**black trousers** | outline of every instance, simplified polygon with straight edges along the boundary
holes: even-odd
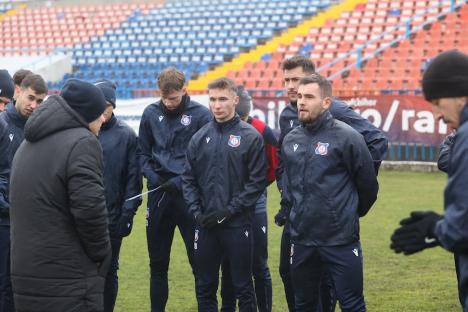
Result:
[[[122,240],[122,238],[115,237],[111,237],[112,258],[106,278],[104,292],[104,312],[113,312],[118,292],[118,277],[117,272],[119,268],[119,257]]]
[[[328,272],[332,278],[341,310],[344,312],[359,312],[366,311],[363,292],[363,274],[362,253],[359,241],[348,245],[326,247],[306,246],[294,244],[291,245],[291,276],[294,287],[295,299],[295,308],[297,312],[314,312],[320,310],[320,299],[319,292],[324,273]]]
[[[253,238],[251,229],[251,225],[243,227],[227,228],[216,227],[212,229],[196,228],[195,233],[194,250],[195,266],[197,274],[196,285],[196,293],[198,304],[198,310],[201,312],[218,312],[217,292],[219,280],[219,272],[222,261],[225,259],[229,262],[229,267],[236,300],[239,300],[239,312],[253,312],[257,311],[253,286],[252,279]]]
[[[260,312],[268,312],[272,311],[272,282],[267,260],[268,262],[268,250],[267,237],[268,233],[267,218],[267,213],[266,211],[262,213],[255,213],[252,225],[254,247],[253,256],[253,272],[255,292],[258,310]],[[231,279],[232,279],[229,266],[229,260],[224,260],[222,267],[222,284],[221,289],[222,305],[221,312],[234,312],[236,308],[236,299],[234,290]]]
[[[295,308],[295,304],[294,287],[292,283],[290,272],[291,239],[290,238],[289,227],[287,223],[283,230],[281,241],[279,271],[283,284],[289,311],[292,312],[296,311]],[[318,312],[334,312],[336,305],[336,295],[332,279],[329,273],[325,272],[323,275],[319,292],[320,293],[319,302],[320,302]]]
[[[188,259],[193,271],[193,240],[194,222],[193,218],[188,214],[186,205],[181,194],[172,194],[164,192],[156,192],[149,195],[147,215],[147,242],[150,261],[150,271],[151,277],[150,284],[151,312],[164,312],[168,298],[168,272],[172,243],[176,226],[178,227],[185,244]]]
[[[464,312],[468,312],[468,254],[456,253],[454,255],[456,272],[458,285],[458,290],[459,300]]]
[[[12,287],[11,283],[10,258],[10,250],[11,246],[10,239],[10,225],[0,225],[0,312],[15,312],[14,305]]]

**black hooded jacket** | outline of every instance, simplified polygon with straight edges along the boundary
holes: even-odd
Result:
[[[102,175],[102,152],[98,139],[88,128],[88,124],[60,96],[52,95],[34,112],[25,125],[25,139],[19,148],[13,159],[10,184],[11,252],[12,259],[11,272],[15,304],[18,311],[61,311],[100,311],[103,307],[103,292],[105,277],[110,256],[110,248],[105,198]]]

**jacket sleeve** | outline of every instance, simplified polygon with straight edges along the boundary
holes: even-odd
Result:
[[[193,138],[189,143],[186,154],[186,158],[184,174],[182,176],[182,187],[184,199],[188,207],[189,213],[195,217],[202,213],[198,182],[193,171],[193,167],[196,161],[196,147]]]
[[[262,137],[257,132],[250,143],[246,162],[247,160],[248,179],[245,181],[243,190],[240,193],[233,197],[227,207],[232,214],[237,214],[242,212],[245,210],[254,208],[257,201],[266,188],[266,162],[265,151]]]
[[[138,159],[141,169],[142,173],[148,181],[149,185],[156,187],[163,183],[162,178],[153,170],[152,148],[155,144],[153,136],[151,129],[147,111],[145,111],[142,116],[139,129],[139,140]]]
[[[362,135],[373,160],[375,170],[377,173],[383,158],[384,158],[388,148],[388,140],[382,131],[377,128],[368,120],[362,117],[344,102],[334,99],[330,111],[333,117],[349,125]]]
[[[133,132],[133,130],[129,130],[129,136],[127,150],[127,158],[126,183],[124,197],[126,199],[132,197],[141,193],[142,189],[142,179],[140,167],[139,163],[137,159],[138,141],[137,137]],[[141,199],[142,198],[124,202],[123,207],[123,213],[129,215],[134,215],[136,212],[142,201]]]
[[[344,146],[344,162],[349,171],[354,182],[357,190],[359,200],[358,211],[359,216],[362,217],[366,215],[376,200],[379,187],[376,175],[376,172],[373,165],[373,161],[365,143],[361,136],[355,135],[349,139],[347,146]]]
[[[458,139],[458,134],[454,140],[451,153],[451,164],[455,164],[450,167],[448,184],[445,191],[445,209],[444,218],[435,225],[435,234],[442,246],[449,251],[458,252],[466,252],[468,245],[468,228],[465,223],[468,219],[468,177],[467,173],[468,167],[468,143]]]
[[[288,186],[289,185],[287,172],[285,168],[283,168],[283,174],[281,178],[283,181],[282,185],[283,187],[280,194],[281,198],[280,202],[280,206],[279,213],[280,213],[289,218],[289,214],[292,208],[292,197],[289,189]]]
[[[283,160],[282,162],[281,147],[283,142],[286,135],[286,131],[284,129],[284,118],[283,113],[281,113],[279,122],[280,128],[280,135],[279,135],[277,151],[276,152],[278,164],[276,168],[275,172],[277,187],[281,194],[283,188],[284,178],[283,180],[284,169]]]
[[[269,185],[275,181],[276,177],[276,170],[278,166],[278,160],[277,151],[278,143],[270,127],[266,126],[264,130],[263,136],[265,144],[265,150],[267,162],[267,184]]]
[[[9,159],[9,145],[10,143],[6,126],[7,125],[0,120],[0,215],[8,214],[9,206],[7,195],[8,195],[9,183],[10,166]]]
[[[68,162],[67,173],[67,181],[70,211],[73,217],[78,235],[87,255],[95,262],[102,262],[111,251],[108,227],[108,221],[102,173],[103,168],[102,159],[102,150],[97,139],[91,137],[87,137],[82,139],[75,145],[70,154]]]
[[[447,173],[448,171],[449,162],[450,156],[450,151],[453,144],[455,133],[456,132],[453,132],[449,135],[448,135],[441,145],[440,147],[439,156],[437,164],[439,169],[440,170]]]

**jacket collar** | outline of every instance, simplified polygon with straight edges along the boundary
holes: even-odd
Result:
[[[297,101],[293,102],[291,101],[289,104],[291,107],[292,108],[297,111]]]
[[[317,119],[310,123],[302,123],[303,127],[310,132],[315,132],[317,131],[332,120],[332,116],[329,110],[325,110]]]
[[[221,123],[217,122],[215,118],[213,118],[214,124],[216,129],[220,131],[226,131],[231,129],[241,121],[241,120],[238,114],[234,114],[236,115],[231,119],[225,122]]]
[[[190,97],[186,94],[182,97],[181,104],[174,110],[168,110],[163,103],[161,99],[160,104],[163,113],[166,117],[173,118],[180,116],[186,109],[190,101]]]
[[[462,111],[460,117],[460,126],[464,123],[468,121],[468,101],[465,105],[465,106]]]
[[[105,123],[101,126],[101,131],[105,131],[112,128],[116,123],[117,121],[117,119],[113,113],[111,117],[111,118]]]
[[[18,127],[20,128],[24,128],[27,118],[25,118],[22,116],[20,114],[16,109],[15,107],[16,101],[14,101],[7,105],[6,113],[11,121]]]

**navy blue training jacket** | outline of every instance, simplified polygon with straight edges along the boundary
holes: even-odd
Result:
[[[295,128],[284,138],[281,151],[284,158],[285,174],[285,186],[282,196],[282,205],[290,211],[289,217],[292,242],[302,245],[311,246],[333,246],[346,244],[357,241],[359,237],[359,218],[367,213],[377,198],[378,184],[372,158],[362,136],[355,130],[346,124],[333,118],[327,110],[312,123]]]
[[[195,134],[189,144],[187,151],[187,157],[186,170],[183,176],[183,189],[185,201],[188,205],[190,213],[195,216],[223,209],[229,209],[233,216],[224,226],[240,226],[251,223],[251,216],[254,211],[256,202],[264,191],[267,184],[266,179],[266,160],[263,139],[260,133],[248,123],[242,121],[237,115],[232,119],[224,123],[217,123],[214,119]]]
[[[468,253],[468,227],[467,223],[468,217],[468,144],[468,102],[460,117],[460,126],[457,130],[453,140],[453,144],[451,148],[448,169],[448,182],[445,190],[444,201],[445,211],[443,220],[439,221],[435,228],[435,233],[439,241],[445,249],[455,252],[464,253]]]
[[[333,98],[329,111],[335,119],[339,120],[349,125],[363,136],[368,148],[374,162],[374,167],[378,170],[388,148],[388,141],[384,133],[370,122],[357,113],[343,101]],[[279,145],[281,146],[284,137],[292,130],[299,125],[298,116],[297,105],[290,103],[285,108],[280,115],[279,126],[280,124],[280,130]],[[280,164],[277,170],[277,181],[279,189],[282,189],[280,177],[283,171],[280,157]]]
[[[112,116],[110,120],[102,125],[98,138],[103,151],[103,176],[107,210],[108,210],[109,226],[111,230],[116,230],[119,220],[122,215],[133,216],[141,203],[141,199],[138,199],[126,202],[125,199],[140,194],[142,189],[142,179],[139,164],[137,160],[137,149],[138,145],[136,133],[124,122]]]
[[[15,107],[13,101],[7,105],[6,110],[0,114],[0,119],[7,123],[7,134],[9,143],[7,157],[8,163],[8,167],[12,168],[11,167],[12,161],[15,154],[20,145],[24,139],[24,127],[27,119],[21,116],[17,111]],[[0,188],[6,195],[8,202],[9,184],[9,180],[4,179],[0,179]],[[1,216],[0,219],[0,225],[9,225],[9,218],[5,212],[3,219]]]
[[[9,204],[7,200],[8,196],[8,185],[10,169],[9,156],[9,148],[10,142],[8,134],[8,130],[6,122],[2,119],[0,119],[0,219],[8,215]]]
[[[139,131],[139,144],[140,146],[139,157],[142,173],[148,179],[148,188],[155,188],[168,180],[172,180],[181,192],[181,180],[180,176],[184,171],[185,157],[188,144],[194,134],[207,123],[212,119],[211,114],[207,108],[196,102],[190,100],[189,96],[185,95],[182,100],[181,113],[176,115],[168,114],[165,110],[161,101],[150,105],[144,110],[141,121]]]
[[[444,140],[440,147],[438,162],[437,162],[439,170],[440,170],[447,173],[448,171],[450,155],[450,151],[453,144],[454,139],[456,131],[454,131],[448,135]]]

